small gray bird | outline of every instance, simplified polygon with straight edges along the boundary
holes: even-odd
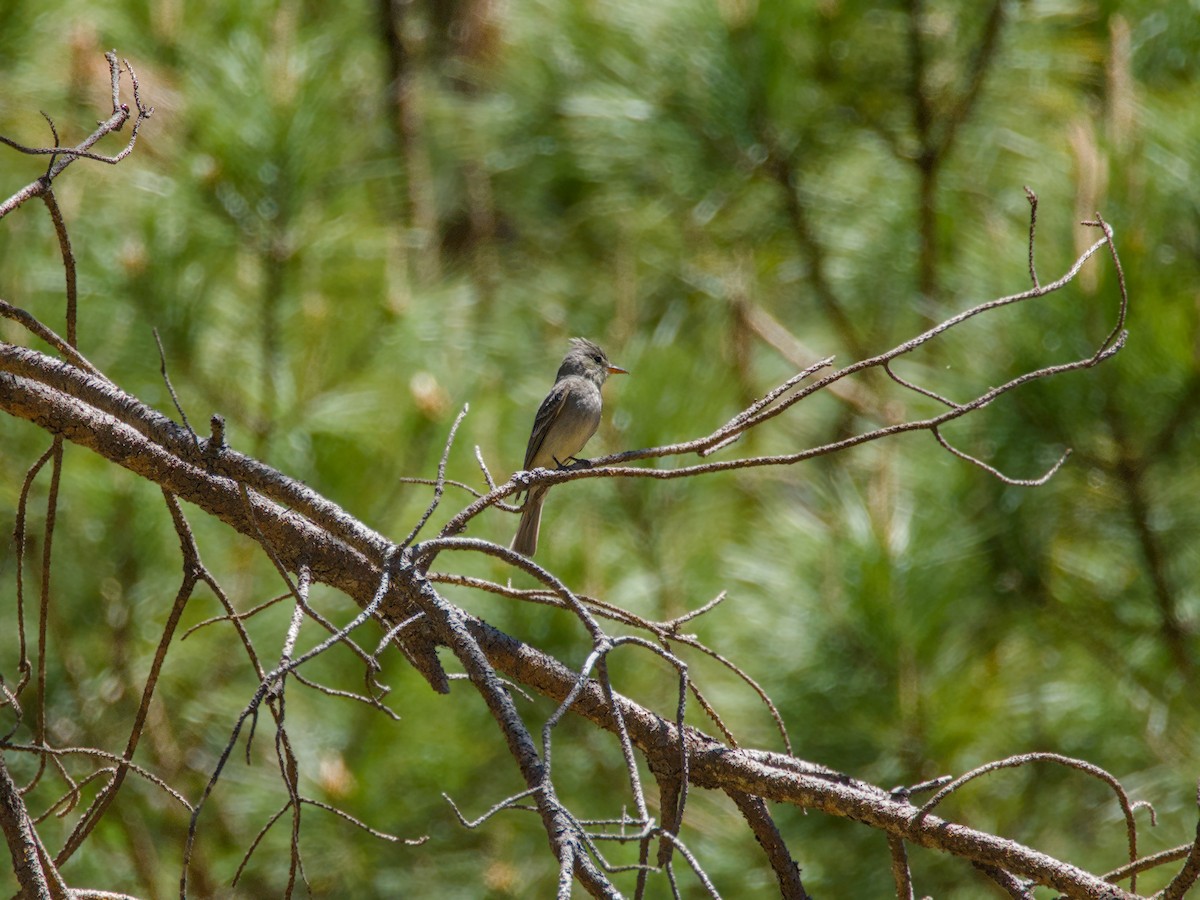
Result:
[[[537,411],[523,466],[526,471],[538,468],[560,468],[571,462],[595,432],[601,419],[602,401],[601,387],[610,374],[628,374],[627,370],[611,364],[603,350],[593,342],[582,338],[573,338],[556,376],[555,384]],[[511,549],[530,557],[536,552],[542,506],[549,487],[541,486],[529,491]]]

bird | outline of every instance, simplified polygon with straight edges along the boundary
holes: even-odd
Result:
[[[626,369],[611,364],[605,352],[595,343],[584,338],[573,338],[557,373],[555,383],[537,411],[525,456],[523,470],[528,471],[539,468],[560,468],[571,462],[596,431],[601,418],[602,404],[601,388],[610,374],[629,374]],[[536,486],[529,489],[511,549],[531,558],[537,548],[541,511],[549,486]]]

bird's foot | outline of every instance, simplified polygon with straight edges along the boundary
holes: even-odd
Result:
[[[569,457],[566,463],[560,462],[556,459],[560,468],[567,470],[591,469],[594,465],[590,459],[573,457]]]

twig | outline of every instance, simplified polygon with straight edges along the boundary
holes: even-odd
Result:
[[[986,471],[1005,484],[1012,486],[1037,487],[1046,484],[1058,471],[1071,455],[1070,448],[1066,449],[1056,462],[1040,477],[1033,479],[1021,479],[1011,478],[988,464],[954,447],[945,440],[939,428],[933,427],[932,433],[939,444],[953,455],[970,463]]]
[[[68,896],[67,887],[56,867],[49,863],[48,856],[37,832],[30,821],[21,793],[8,771],[4,758],[0,755],[0,828],[10,849],[21,896],[49,899]]]
[[[911,875],[904,840],[900,836],[890,833],[887,837],[891,860],[891,869],[896,888],[896,894],[897,900],[913,900],[914,895]]]
[[[131,80],[137,113],[128,143],[118,154],[108,156],[94,153],[89,149],[107,135],[120,130],[131,115],[129,107],[120,101],[120,65],[114,52],[104,54],[109,63],[112,86],[112,114],[98,126],[94,132],[74,147],[55,146],[46,148],[28,147],[0,134],[0,142],[22,153],[30,155],[50,155],[53,160],[46,174],[0,204],[0,219],[30,199],[41,196],[49,190],[54,180],[76,159],[89,159],[112,165],[119,163],[132,152],[142,123],[153,114],[154,109],[143,104],[135,72],[126,60],[125,65]]]
[[[390,589],[391,581],[391,559],[384,564],[375,597],[346,627],[320,643],[298,658],[280,666],[263,676],[255,695],[236,721],[230,739],[226,744],[191,816],[188,829],[180,882],[181,899],[187,896],[187,875],[197,831],[198,818],[205,802],[214,789],[238,739],[240,733],[247,720],[256,715],[260,705],[287,672],[299,667],[336,643],[374,615]]]
[[[1162,851],[1126,864],[1103,875],[1104,879],[1114,883],[1136,874],[1148,871],[1168,863],[1186,859],[1191,853],[1195,852],[1196,843],[1182,845]]]
[[[166,357],[162,342],[157,328],[152,329],[160,359],[160,371],[173,403],[180,416],[184,426],[191,435],[198,449],[200,449],[200,439],[190,424],[186,413],[182,407],[170,379],[167,369]]]
[[[535,794],[541,790],[541,786],[534,786],[504,799],[495,804],[476,819],[468,820],[463,814],[455,802],[447,793],[443,792],[441,796],[447,801],[462,826],[469,829],[477,828],[498,813],[507,809],[516,807],[519,801]]]
[[[78,850],[105,813],[122,785],[143,733],[150,710],[150,704],[169,649],[185,608],[200,578],[201,567],[191,530],[175,496],[164,492],[164,497],[184,553],[183,576],[173,605],[163,629],[155,655],[145,681],[141,701],[135,715],[123,757],[112,778],[96,796],[92,804],[68,837],[55,861],[60,867]]]
[[[462,612],[439,596],[427,580],[419,579],[412,587],[412,599],[426,615],[430,624],[463,665],[501,730],[528,788],[538,787],[537,804],[546,832],[560,864],[560,895],[563,872],[572,872],[591,890],[605,896],[619,896],[611,884],[583,853],[577,852],[582,835],[557,797],[549,776],[549,760],[540,760],[531,736],[492,666],[468,628]],[[521,555],[487,542],[437,539],[427,544],[439,545],[436,549],[473,545],[509,558],[511,562],[530,568],[538,568]],[[403,554],[402,568],[405,573],[418,571],[426,543],[415,545]],[[574,600],[577,613],[585,622],[593,620]]]
[[[1037,752],[1018,755],[987,763],[965,773],[940,790],[920,808],[913,820],[914,826],[919,826],[924,818],[945,798],[969,782],[985,774],[1004,768],[1014,768],[1042,761],[1052,762],[1084,772],[1108,784],[1117,798],[1123,814],[1126,827],[1129,857],[1131,862],[1137,859],[1137,830],[1134,815],[1135,806],[1130,803],[1128,796],[1120,782],[1105,770],[1089,762],[1053,753]],[[1131,890],[1136,890],[1136,872],[1131,874]]]
[[[71,756],[81,756],[99,759],[118,765],[124,765],[132,772],[166,793],[186,811],[191,811],[192,807],[185,797],[162,779],[138,764],[124,760],[120,755],[92,747],[55,747],[44,744],[17,744],[2,741],[0,745],[4,750],[39,756],[50,756],[56,759]]]
[[[1024,190],[1030,206],[1030,217],[1028,247],[1028,266],[1030,278],[1034,288],[1039,288],[1039,283],[1035,263],[1035,236],[1036,232],[1038,197],[1030,187],[1025,186]]]
[[[465,404],[450,428],[439,464],[433,497],[424,513],[404,540],[399,543],[401,548],[408,548],[435,511],[440,502],[445,489],[445,474],[448,458],[459,426],[469,411],[469,404]]]
[[[0,299],[0,315],[18,322],[28,330],[52,346],[61,353],[74,365],[96,378],[106,381],[109,380],[71,345],[25,310]]]
[[[1163,890],[1160,895],[1163,900],[1183,900],[1200,878],[1200,822],[1197,823],[1195,838],[1189,850],[1183,867]],[[1196,799],[1198,807],[1200,805],[1200,789],[1198,789]]]

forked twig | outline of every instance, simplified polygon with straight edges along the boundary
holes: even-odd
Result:
[[[434,494],[427,508],[409,533],[399,545],[402,549],[410,546],[429,519],[436,510],[440,502],[445,489],[445,474],[448,458],[459,426],[469,411],[469,404],[464,404],[451,427],[447,437],[442,456],[439,462]]]
[[[1149,808],[1153,820],[1153,808],[1144,803],[1131,803],[1124,788],[1116,778],[1104,769],[1086,761],[1048,752],[1036,752],[1017,755],[987,763],[965,773],[941,789],[922,806],[913,819],[914,826],[919,827],[924,818],[944,799],[972,780],[999,769],[1015,768],[1042,761],[1051,762],[1084,772],[1102,781],[1110,787],[1117,798],[1122,811],[1126,828],[1129,858],[1131,863],[1137,859],[1137,828],[1133,813],[1137,808],[1144,807]],[[1136,890],[1136,871],[1131,876],[1131,890]]]
[[[33,147],[24,145],[1,134],[0,142],[23,154],[51,156],[52,160],[46,174],[0,204],[0,219],[30,199],[40,196],[49,190],[54,180],[76,159],[89,159],[115,166],[128,156],[134,148],[142,123],[154,114],[153,108],[145,106],[141,98],[140,86],[132,66],[125,60],[125,66],[132,84],[135,105],[137,112],[129,140],[124,148],[114,155],[105,155],[92,152],[91,148],[104,137],[121,129],[131,116],[131,110],[120,100],[120,84],[121,66],[115,53],[111,51],[104,55],[109,64],[112,87],[112,112],[108,119],[101,122],[93,133],[72,148],[58,145],[57,130],[50,124],[56,145],[51,147]]]
[[[828,358],[816,363],[772,389],[711,434],[690,441],[616,453],[594,459],[588,467],[523,472],[468,505],[445,524],[440,535],[446,538],[460,533],[474,517],[513,494],[534,485],[554,485],[578,479],[623,477],[667,480],[765,466],[787,466],[906,432],[925,430],[934,433],[942,426],[985,407],[997,398],[1028,383],[1096,366],[1124,348],[1128,295],[1111,228],[1098,214],[1095,220],[1083,224],[1099,228],[1105,235],[1083,251],[1062,276],[1048,284],[1040,284],[1018,293],[977,304],[885,352],[843,367],[801,388],[799,383],[829,364]],[[1011,305],[1037,299],[1059,291],[1075,279],[1086,262],[1106,245],[1118,274],[1119,298],[1117,318],[1111,331],[1090,356],[1065,363],[1048,365],[1012,378],[964,402],[956,402],[899,377],[891,366],[894,360],[912,352],[964,322]],[[738,435],[767,422],[812,395],[871,368],[881,368],[900,386],[935,400],[948,408],[939,415],[893,423],[793,453],[719,461],[668,468],[640,468],[623,465],[634,461],[695,453],[703,456],[725,446]],[[1000,476],[1015,484],[1038,484],[1058,470],[1056,466],[1039,478],[1026,481]],[[1002,473],[968,455],[956,454],[998,476]]]

